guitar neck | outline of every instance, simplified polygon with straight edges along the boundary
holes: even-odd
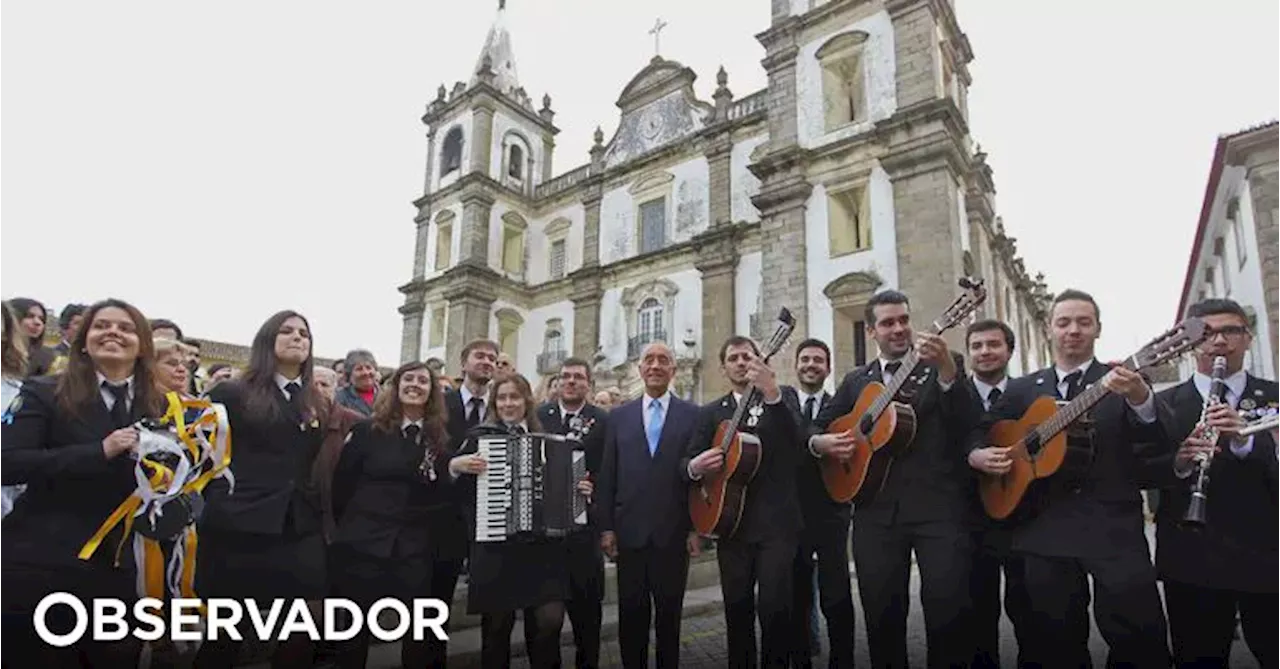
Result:
[[[897,395],[906,381],[914,372],[920,362],[918,351],[913,347],[900,359],[901,365],[887,384],[883,393],[876,399],[871,408],[870,413],[877,420]],[[926,331],[931,334],[940,334],[946,330],[935,321]]]
[[[1108,395],[1110,391],[1101,383],[1095,383],[1057,411],[1054,416],[1036,428],[1037,433],[1041,439],[1042,443],[1047,441],[1058,434]],[[1134,360],[1130,358],[1121,365],[1132,371],[1138,368]]]

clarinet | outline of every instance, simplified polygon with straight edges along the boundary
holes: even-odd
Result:
[[[1207,488],[1210,480],[1209,473],[1212,455],[1202,453],[1196,455],[1193,461],[1191,496],[1188,508],[1182,520],[1183,525],[1193,528],[1201,528],[1206,524],[1207,496]],[[1207,425],[1207,416],[1211,408],[1223,402],[1226,394],[1226,385],[1224,380],[1227,365],[1225,356],[1216,356],[1213,363],[1210,389],[1203,406],[1200,419],[1193,433],[1198,435],[1216,445],[1219,436],[1217,429]]]

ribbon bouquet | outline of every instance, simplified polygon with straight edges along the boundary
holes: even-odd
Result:
[[[115,526],[123,524],[123,532],[115,553],[115,562],[118,566],[126,543],[131,541],[137,573],[137,592],[140,597],[150,597],[164,601],[168,597],[195,598],[194,585],[197,542],[196,524],[203,509],[202,491],[213,479],[222,478],[234,489],[234,478],[228,468],[231,460],[230,428],[225,406],[200,399],[183,399],[176,392],[166,394],[167,410],[159,421],[143,421],[135,425],[139,432],[134,472],[138,487],[111,514],[81,549],[78,558],[88,561]]]

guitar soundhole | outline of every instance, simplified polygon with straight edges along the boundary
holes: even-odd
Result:
[[[851,472],[851,465],[847,462],[842,462],[841,465],[845,473],[846,474],[852,473]]]
[[[1037,455],[1041,445],[1039,438],[1033,434],[1027,436],[1024,440],[1025,451],[1032,456]]]
[[[874,427],[874,422],[870,414],[864,414],[859,423],[860,432],[864,435],[869,435]]]

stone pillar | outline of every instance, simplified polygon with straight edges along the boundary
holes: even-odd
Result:
[[[710,217],[712,226],[729,225],[733,223],[731,206],[732,194],[731,157],[733,143],[730,135],[726,134],[713,140],[706,152],[709,168],[710,190]]]
[[[413,279],[416,281],[424,279],[427,262],[427,253],[430,230],[430,208],[425,206],[423,211],[415,219],[415,239],[413,265]]]
[[[910,298],[914,327],[924,328],[954,301],[960,290],[957,281],[964,271],[960,240],[955,176],[944,164],[896,173],[889,169],[893,186],[895,223],[898,265],[898,289]],[[953,350],[962,351],[963,333],[952,330],[945,336]]]
[[[483,192],[470,192],[461,197],[463,208],[459,257],[457,263],[470,263],[484,267],[488,267],[491,210],[494,200]]]
[[[423,192],[425,194],[429,194],[433,191],[432,187],[434,168],[434,158],[436,151],[436,128],[433,126],[429,128],[427,136],[428,140],[427,158],[426,163]]]
[[[470,140],[471,145],[470,156],[471,164],[470,171],[490,175],[490,163],[494,109],[487,105],[476,105],[473,110],[473,122]]]
[[[419,295],[414,301],[406,303],[400,310],[403,317],[403,325],[400,358],[400,364],[404,364],[409,361],[420,360],[423,323],[424,306]]]
[[[764,177],[760,193],[751,199],[761,212],[762,277],[768,277],[761,285],[763,311],[759,316],[772,323],[783,306],[795,317],[796,325],[784,358],[789,358],[793,345],[808,336],[807,272],[805,231],[806,204],[812,188],[799,171],[799,166],[788,161],[761,169],[758,173],[773,169],[780,170]],[[795,384],[794,365],[781,363],[773,365],[782,383]]]
[[[595,267],[599,266],[599,231],[601,211],[601,189],[598,183],[587,188],[585,197],[583,201],[584,209],[583,268]]]
[[[543,136],[543,153],[541,175],[541,183],[545,183],[549,181],[553,178],[553,159],[555,143],[551,136]]]
[[[596,266],[575,272],[572,279],[573,283],[570,298],[574,306],[574,316],[572,354],[594,363],[593,358],[600,345],[600,310],[602,294],[600,269]]]
[[[729,392],[729,385],[723,374],[718,372],[719,351],[724,341],[735,334],[736,312],[735,281],[738,258],[735,248],[732,228],[725,226],[705,233],[697,239],[697,255],[695,266],[701,273],[702,304],[700,355],[703,370],[701,396],[699,400],[704,402]]]
[[[1275,162],[1251,169],[1248,176],[1255,228],[1256,249],[1259,259],[1267,321],[1269,325],[1269,343],[1276,378],[1280,378],[1280,353],[1277,349],[1277,339],[1280,335],[1278,328],[1278,300],[1277,271],[1280,264],[1278,225],[1280,221],[1280,180]]]
[[[470,294],[445,293],[448,304],[448,331],[446,335],[446,365],[453,367],[460,363],[458,357],[466,344],[472,340],[489,337],[490,316],[493,299],[487,296]]]
[[[902,109],[920,102],[936,98],[938,94],[937,60],[935,56],[936,23],[928,0],[890,0],[886,3],[894,29],[894,40],[897,77],[896,84],[897,107]]]
[[[770,147],[775,149],[795,145],[797,141],[797,130],[796,107],[797,91],[795,66],[798,49],[796,42],[798,25],[795,19],[787,19],[759,36],[759,41],[766,47],[766,56],[762,61],[768,76],[768,97],[767,101]]]

